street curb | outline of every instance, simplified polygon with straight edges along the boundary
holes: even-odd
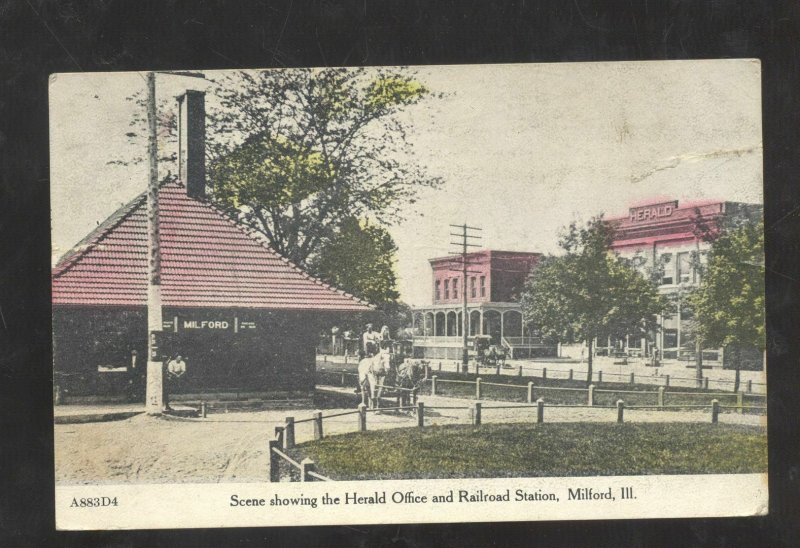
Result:
[[[54,416],[54,424],[77,424],[99,422],[105,422],[125,420],[137,415],[144,413],[144,411],[130,411],[126,412],[117,412],[103,413]]]

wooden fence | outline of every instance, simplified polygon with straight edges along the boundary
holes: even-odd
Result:
[[[644,375],[633,372],[623,373],[615,373],[598,370],[593,373],[592,378],[598,385],[603,383],[660,385],[666,388],[673,387],[675,381],[689,381],[696,384],[698,389],[709,390],[712,382],[719,386],[718,390],[724,390],[726,386],[731,386],[731,394],[736,381],[704,377],[699,382],[696,377],[675,376],[670,374],[660,375]],[[505,377],[532,377],[544,380],[584,380],[587,371],[563,370],[550,370],[546,367],[538,368],[520,365],[514,369],[515,375],[509,374]],[[356,386],[358,374],[354,371],[342,370],[329,370],[322,368],[316,372],[319,378],[327,382],[333,382],[342,386]],[[462,374],[461,363],[456,361],[452,362],[440,361],[430,363],[429,372],[439,371]],[[753,381],[750,379],[739,384],[744,387],[744,392],[756,396],[766,396],[764,392],[766,384]],[[758,391],[753,390],[758,387]]]
[[[275,437],[268,442],[269,450],[269,470],[270,482],[279,482],[281,478],[281,462],[287,463],[290,467],[289,479],[293,481],[331,481],[329,478],[316,472],[316,464],[309,457],[299,462],[295,460],[285,452],[293,448],[295,444],[294,427],[295,423],[293,417],[286,417],[285,426],[275,428]]]
[[[545,409],[584,408],[616,410],[616,423],[623,423],[625,419],[625,409],[661,409],[672,407],[703,409],[710,409],[710,422],[717,425],[720,412],[724,409],[734,409],[740,411],[749,408],[760,408],[764,406],[722,406],[717,398],[705,404],[670,406],[659,400],[659,405],[628,405],[621,398],[612,405],[573,404],[546,404],[542,397],[527,404],[505,405],[486,405],[478,400],[469,406],[427,406],[421,401],[412,406],[401,406],[376,409],[369,409],[361,403],[356,410],[337,413],[325,416],[321,411],[316,411],[312,417],[298,421],[291,417],[286,417],[284,426],[275,428],[275,438],[269,441],[270,467],[270,482],[277,482],[281,480],[281,463],[287,463],[290,467],[289,479],[293,481],[333,481],[332,479],[318,473],[314,461],[307,458],[299,462],[291,457],[287,452],[295,447],[295,425],[312,421],[314,425],[314,440],[321,440],[324,436],[324,420],[351,415],[357,416],[357,432],[368,432],[368,413],[382,411],[405,410],[414,410],[417,428],[424,428],[426,424],[426,410],[468,410],[471,424],[477,426],[482,424],[484,411],[511,409],[536,409],[535,418],[537,423],[545,423]]]
[[[718,385],[720,390],[724,390],[725,386],[730,386],[732,391],[735,384],[735,380],[713,379],[705,376],[698,382],[697,377],[677,376],[668,374],[662,375],[644,375],[633,372],[621,373],[616,373],[600,370],[595,370],[591,378],[598,383],[611,382],[612,378],[619,382],[634,384],[638,381],[643,384],[662,384],[668,388],[673,381],[688,381],[696,384],[698,388],[708,390],[712,383]],[[519,365],[515,367],[511,366],[512,371],[519,377],[526,376],[544,379],[558,379],[563,380],[586,379],[587,370],[563,370],[544,367],[539,368],[527,365]],[[462,372],[462,365],[460,361],[439,360],[431,363],[431,370],[458,373]],[[741,383],[746,386],[745,392],[762,394],[754,391],[754,387],[764,390],[767,383],[755,382],[750,379]],[[494,369],[496,368],[487,366],[482,369]],[[470,365],[470,371],[474,371],[474,365]]]
[[[443,379],[434,374],[430,379],[430,395],[446,395],[439,390],[445,385],[455,386],[457,394],[463,396],[465,388],[473,394],[474,399],[480,400],[485,397],[487,388],[501,389],[507,392],[519,392],[520,400],[523,393],[527,404],[537,401],[536,394],[557,395],[557,399],[565,403],[590,407],[598,406],[605,400],[617,401],[619,396],[627,397],[629,401],[640,403],[637,407],[661,409],[697,407],[697,400],[714,399],[735,400],[735,405],[726,405],[725,409],[735,409],[739,414],[747,410],[766,410],[766,405],[748,405],[749,401],[765,399],[765,394],[749,394],[743,391],[735,392],[691,392],[676,390],[669,390],[664,386],[660,386],[656,391],[638,390],[628,390],[617,388],[602,389],[592,384],[586,388],[570,387],[539,386],[530,381],[525,385],[510,383],[499,383],[485,382],[479,377],[474,380]],[[704,403],[700,406],[707,406],[711,403]]]

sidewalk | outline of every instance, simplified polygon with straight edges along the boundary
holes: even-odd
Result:
[[[593,377],[597,378],[600,371],[603,375],[603,381],[627,383],[634,372],[636,384],[666,385],[666,375],[670,376],[670,386],[676,387],[693,388],[697,386],[694,368],[676,360],[670,360],[661,363],[660,367],[651,367],[642,358],[631,358],[627,364],[622,364],[618,359],[602,356],[598,356],[593,359]],[[506,359],[506,367],[499,372],[504,375],[517,376],[521,366],[524,375],[542,376],[542,370],[546,367],[548,378],[566,379],[572,369],[574,379],[586,379],[587,361],[566,355],[567,352],[575,353],[574,349],[566,349],[564,358],[540,358],[532,360],[516,359]],[[705,368],[702,375],[708,379],[708,388],[712,390],[732,391],[735,371],[718,368]],[[753,393],[766,394],[766,371],[741,371],[741,389],[745,390],[750,380]],[[345,366],[343,356],[317,356],[317,370],[324,368],[328,370],[355,369],[357,365],[351,358]],[[429,359],[434,375],[436,371],[456,372],[461,370],[461,361],[449,359]],[[496,367],[481,367],[480,373],[490,375],[496,371]],[[474,362],[471,362],[469,372],[474,374]]]
[[[72,405],[68,404],[54,406],[54,424],[69,424],[123,420],[145,412],[145,407],[143,403],[135,404],[137,403],[112,403],[110,404],[93,404],[89,405],[83,404]]]

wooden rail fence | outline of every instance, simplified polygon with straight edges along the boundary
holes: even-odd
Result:
[[[625,410],[642,409],[662,409],[672,407],[704,409],[711,408],[710,422],[717,425],[721,409],[741,409],[741,406],[722,406],[717,398],[706,404],[670,406],[666,405],[627,405],[623,399],[616,400],[615,405],[594,405],[546,404],[542,397],[533,402],[511,405],[486,405],[478,400],[469,406],[426,406],[421,400],[413,406],[404,406],[370,409],[361,403],[356,410],[337,413],[325,416],[318,410],[309,418],[297,421],[291,416],[286,417],[284,426],[275,427],[275,437],[269,441],[270,481],[277,482],[281,480],[280,467],[281,463],[287,463],[296,473],[297,481],[334,481],[317,472],[315,461],[307,458],[299,462],[291,457],[287,452],[295,447],[295,428],[298,423],[314,422],[314,440],[321,440],[324,436],[324,419],[353,415],[357,416],[357,432],[367,432],[367,417],[370,412],[397,410],[415,410],[417,427],[423,429],[426,425],[426,410],[432,409],[441,410],[468,410],[471,424],[479,427],[483,422],[484,411],[511,409],[536,409],[536,423],[545,423],[545,408],[584,408],[616,410],[616,422],[622,424],[625,420]],[[765,408],[765,406],[743,406],[747,408]],[[289,478],[293,481],[295,476],[290,473]]]

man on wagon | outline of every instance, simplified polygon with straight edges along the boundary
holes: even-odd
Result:
[[[378,353],[381,337],[379,333],[373,330],[373,325],[369,322],[366,326],[366,330],[363,336],[363,346],[366,357],[371,357]]]

